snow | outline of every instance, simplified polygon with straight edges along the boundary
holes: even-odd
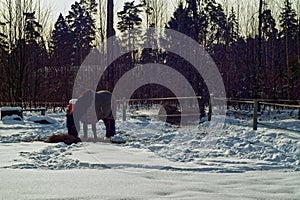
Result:
[[[257,131],[253,131],[251,125],[251,118],[240,113],[229,113],[226,119],[222,129],[213,128],[216,122],[216,127],[220,127],[218,115],[214,116],[216,120],[195,125],[181,127],[171,126],[151,117],[157,110],[139,110],[140,117],[130,118],[130,112],[126,121],[117,120],[116,124],[118,136],[127,140],[126,144],[118,145],[114,144],[85,142],[68,146],[63,143],[51,144],[44,142],[53,134],[66,134],[65,113],[49,113],[45,116],[40,116],[36,113],[25,113],[23,124],[6,124],[0,121],[0,195],[2,199],[300,199],[300,133],[296,131],[300,129],[299,119],[294,118],[287,118],[291,113],[283,111],[275,118],[267,113],[261,113],[260,122],[291,129],[295,131],[271,128],[260,125]],[[33,119],[44,119],[54,122],[48,125],[36,124]],[[103,136],[105,132],[104,123],[98,122],[97,127],[99,135]],[[89,137],[93,135],[89,126]],[[297,112],[292,114],[297,117]]]
[[[69,104],[76,104],[77,100],[78,99],[71,99],[69,102]]]
[[[22,108],[20,107],[1,107],[0,110],[3,111],[22,111]]]
[[[31,117],[30,117],[26,120],[33,122],[38,123],[42,121],[47,122],[49,124],[56,124],[57,122],[56,120],[50,117],[46,116],[33,116]]]
[[[24,122],[22,118],[18,115],[9,115],[11,116],[6,116],[2,118],[2,123],[5,124],[12,124],[10,125],[15,124],[24,124]]]

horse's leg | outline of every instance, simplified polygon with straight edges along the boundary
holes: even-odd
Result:
[[[88,125],[85,123],[83,123],[83,130],[84,134],[83,138],[86,139],[88,138],[88,134],[87,133],[88,129]]]
[[[97,137],[96,126],[96,124],[92,124],[92,130],[94,134],[94,138],[96,141]]]

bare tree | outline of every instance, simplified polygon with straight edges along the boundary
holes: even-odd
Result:
[[[102,45],[106,37],[106,28],[105,30],[106,24],[106,1],[104,0],[99,0],[98,5],[99,11],[98,9],[99,15],[99,25],[98,32],[99,30],[100,43],[102,43]]]
[[[5,70],[5,77],[8,84],[9,88],[7,88],[8,92],[8,96],[9,101],[15,101],[19,102],[23,99],[25,71],[27,66],[25,62],[26,57],[25,54],[25,50],[26,40],[25,36],[26,26],[26,19],[25,14],[35,12],[37,19],[37,23],[46,25],[48,22],[50,11],[48,10],[45,12],[39,3],[40,1],[33,2],[33,0],[26,1],[24,0],[5,0],[1,5],[0,19],[6,23],[5,31],[8,38],[7,38],[10,56],[9,57],[8,65]],[[43,29],[39,31],[43,34]],[[41,38],[40,42],[44,42]]]
[[[164,28],[169,18],[170,17],[168,13],[173,13],[171,12],[170,12],[172,8],[169,5],[167,1],[155,0],[142,0],[142,2],[146,8],[144,18],[147,20],[144,20],[146,24],[145,23],[145,27],[156,26],[154,27],[160,28]]]

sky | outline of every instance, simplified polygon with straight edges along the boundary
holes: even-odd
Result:
[[[64,15],[67,15],[69,10],[70,10],[71,6],[76,0],[42,0],[47,7],[50,6],[52,11],[52,17],[55,21],[58,17],[60,12]],[[249,9],[249,4],[251,8],[252,7],[256,7],[253,9],[256,9],[258,2],[258,0],[246,0],[242,1],[238,0],[217,0],[217,2],[219,2],[223,4],[229,4],[229,7],[234,6],[234,7],[238,5],[242,6],[243,8],[248,7],[247,9]],[[132,1],[130,0],[114,0],[114,2],[115,10],[118,11],[122,8],[125,1]],[[284,0],[268,0],[274,5],[271,7],[277,9],[282,6],[282,1]],[[300,1],[298,0],[292,0],[299,3],[294,3],[294,7],[299,13],[300,9]],[[173,3],[179,0],[165,0],[163,1],[168,1]],[[243,6],[242,5],[242,4],[247,4]],[[230,9],[231,8],[226,8],[228,9]]]
[[[66,16],[71,8],[71,5],[77,0],[42,0],[44,1],[46,6],[50,6],[50,7],[52,11],[52,15],[51,17],[55,22],[61,12],[64,16]],[[126,0],[114,0],[114,5],[116,10],[120,10],[121,9],[123,4]]]
[[[247,35],[254,30],[255,30],[258,25],[257,17],[258,11],[258,0],[243,0],[245,1],[237,0],[216,0],[224,5],[229,5],[224,7],[225,12],[228,12],[231,8],[232,5],[236,11],[239,10],[239,17],[241,33]],[[61,12],[65,17],[71,9],[71,6],[76,0],[41,0],[48,9],[50,7],[51,11],[50,22],[51,27],[56,21]],[[280,9],[282,6],[283,0],[268,0],[272,4],[268,6],[272,9],[273,14],[277,20],[280,13]],[[123,5],[125,1],[132,1],[130,0],[114,0],[114,4],[115,12],[117,12],[122,9]],[[292,0],[294,8],[299,15],[300,12],[300,0]],[[168,1],[174,5],[177,0],[161,0],[164,1]],[[117,21],[117,15],[115,15],[115,21]]]

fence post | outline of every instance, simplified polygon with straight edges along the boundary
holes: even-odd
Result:
[[[254,108],[253,113],[253,130],[257,130],[257,122],[258,108],[258,104],[259,104],[257,99],[255,99],[254,102],[254,106],[253,110]]]
[[[300,121],[300,107],[298,110],[298,118]]]
[[[212,98],[209,99],[209,103],[208,116],[208,121],[211,121],[212,115]]]
[[[122,107],[123,121],[126,121],[126,110],[127,104],[126,97],[123,97]]]

